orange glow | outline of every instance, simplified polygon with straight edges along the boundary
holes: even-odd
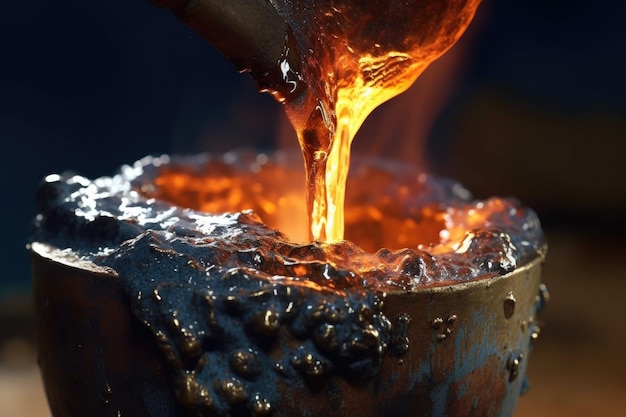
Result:
[[[301,61],[304,93],[291,100],[283,100],[287,114],[297,133],[305,161],[307,189],[307,203],[311,238],[318,241],[333,242],[342,240],[344,236],[344,201],[352,140],[365,119],[379,105],[406,90],[433,60],[438,58],[456,42],[471,22],[480,0],[429,1],[392,3],[385,1],[373,0],[368,2],[334,1],[331,5],[321,0],[314,11],[293,12],[294,35],[303,51]],[[301,16],[297,13],[314,14]]]
[[[307,241],[307,230],[301,226],[306,223],[306,208],[302,197],[304,179],[300,169],[289,170],[268,164],[266,156],[261,154],[245,168],[244,172],[238,172],[226,163],[215,162],[206,170],[199,172],[172,169],[168,167],[163,168],[162,172],[155,180],[155,191],[141,190],[147,195],[173,202],[178,205],[209,213],[219,213],[252,210],[259,214],[263,221],[286,234],[295,242]]]
[[[472,236],[472,231],[491,228],[490,219],[497,215],[514,222],[518,214],[511,204],[499,198],[476,202],[454,203],[439,202],[421,205],[414,203],[417,194],[427,197],[431,190],[425,189],[426,176],[407,173],[409,185],[395,183],[395,178],[385,171],[368,167],[349,178],[345,220],[346,239],[372,254],[383,248],[394,250],[408,248],[425,250],[434,255],[446,253],[464,253],[467,238]],[[213,162],[210,169],[199,172],[166,166],[161,168],[152,188],[141,191],[147,196],[169,201],[176,205],[215,214],[253,209],[265,224],[282,232],[295,242],[306,243],[307,239],[301,226],[306,219],[306,210],[302,195],[302,173],[298,168],[291,169],[269,163],[235,170],[231,165]],[[349,258],[359,271],[375,270],[378,265],[371,265],[371,257],[360,258],[356,253],[350,253],[350,242],[337,245],[330,243],[324,246],[328,262],[340,263],[341,259]],[[294,277],[304,277],[309,269],[296,265],[290,273]]]

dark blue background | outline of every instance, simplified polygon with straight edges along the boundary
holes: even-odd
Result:
[[[147,154],[200,152],[206,150],[224,150],[244,145],[271,149],[283,118],[280,108],[269,96],[257,93],[248,77],[236,73],[230,63],[168,13],[141,0],[111,0],[103,2],[35,0],[5,0],[0,3],[0,182],[2,193],[0,209],[1,252],[0,295],[27,292],[30,279],[29,257],[25,247],[32,217],[36,214],[34,195],[38,182],[47,174],[71,169],[91,178],[111,174],[114,170]],[[622,2],[579,0],[486,1],[480,9],[482,24],[473,41],[474,49],[458,90],[433,129],[430,151],[446,167],[446,150],[464,138],[461,130],[451,128],[481,92],[495,90],[510,103],[524,103],[531,108],[536,103],[559,114],[559,120],[575,120],[597,113],[605,114],[615,128],[590,140],[588,156],[591,165],[606,169],[607,180],[623,184],[625,171],[622,166],[606,166],[595,160],[591,146],[600,143],[613,155],[624,152],[626,110],[625,7]],[[570,163],[562,160],[558,166],[580,171],[579,159]],[[622,204],[624,199],[607,197],[603,205]],[[555,206],[546,206],[546,217],[549,222]],[[536,200],[540,212],[549,195]],[[593,183],[581,187],[581,199]],[[555,175],[568,176],[562,168]],[[567,213],[565,205],[556,212]],[[532,193],[523,196],[533,201]]]

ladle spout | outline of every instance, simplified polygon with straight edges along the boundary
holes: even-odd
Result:
[[[230,60],[240,72],[250,72],[261,89],[268,88],[276,89],[277,85],[281,78],[279,62],[286,58],[288,25],[269,2],[262,0],[148,0],[151,4],[168,9],[185,24],[205,39]]]

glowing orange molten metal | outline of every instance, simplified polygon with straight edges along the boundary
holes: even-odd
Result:
[[[288,99],[276,93],[298,135],[305,161],[309,218],[312,239],[320,241],[338,241],[344,238],[344,206],[345,184],[350,163],[350,146],[355,134],[369,113],[379,105],[407,89],[430,63],[447,51],[461,36],[472,20],[480,0],[414,1],[406,2],[383,0],[357,1],[332,1],[320,0],[312,6],[306,2],[289,2],[277,1],[275,5],[293,29],[293,34],[299,49],[300,72],[292,71],[288,64],[283,69],[285,80],[293,85],[293,91],[302,91]]]
[[[518,213],[508,200],[493,198],[483,201],[458,203],[452,195],[448,201],[441,201],[427,183],[427,176],[405,167],[397,168],[399,181],[388,171],[362,163],[348,180],[348,189],[345,216],[346,238],[370,253],[374,253],[382,248],[396,250],[404,248],[423,249],[434,255],[446,253],[463,253],[467,249],[465,245],[473,231],[491,228],[491,218],[497,217],[506,223],[515,224]],[[306,231],[306,205],[302,198],[303,173],[299,167],[276,164],[261,153],[243,170],[236,169],[233,165],[217,160],[197,171],[171,166],[162,167],[154,182],[154,189],[142,191],[148,196],[168,201],[176,205],[215,214],[252,209],[269,226],[279,230],[295,242],[306,242],[308,238]],[[456,185],[456,193],[464,198],[467,191]],[[331,249],[325,255],[333,255]],[[351,259],[357,264],[359,259]]]

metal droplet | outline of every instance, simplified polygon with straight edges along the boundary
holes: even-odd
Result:
[[[433,329],[437,331],[436,340],[439,342],[445,341],[444,340],[453,333],[451,328],[457,320],[457,316],[453,314],[444,319],[440,317],[438,317],[433,320],[431,324]]]
[[[411,320],[409,315],[405,314],[398,315],[398,317],[395,325],[392,332],[391,345],[391,349],[394,354],[399,356],[405,354],[408,350],[410,345],[410,341],[408,335],[408,326]]]
[[[230,355],[230,367],[235,373],[245,378],[254,379],[260,375],[262,371],[262,366],[257,357],[256,353],[250,350],[239,350]]]
[[[188,407],[192,407],[196,405],[200,399],[204,407],[210,408],[213,404],[213,399],[206,388],[196,380],[195,375],[191,374],[186,374],[179,382],[177,385],[176,390],[177,397],[182,404]]]
[[[513,382],[517,378],[519,374],[519,368],[524,357],[523,353],[512,353],[507,362],[506,367],[509,372],[509,382]]]
[[[265,398],[263,398],[260,394],[256,394],[253,399],[251,406],[252,412],[254,416],[264,416],[269,415],[272,411],[272,406],[270,402]]]
[[[303,373],[306,377],[320,377],[328,373],[331,368],[331,364],[326,361],[326,360],[319,358],[311,353],[305,353],[302,355],[298,355],[292,358],[291,362],[293,366]]]
[[[288,374],[287,370],[283,364],[279,363],[275,363],[274,368],[275,372],[283,376],[287,376]]]
[[[541,330],[539,326],[535,325],[532,330],[531,337],[531,342],[533,342],[537,340],[540,334]]]
[[[437,317],[432,322],[432,326],[434,330],[440,329],[444,322],[443,318]]]
[[[224,398],[229,404],[233,405],[241,403],[247,400],[248,396],[242,383],[238,380],[233,378],[233,379],[215,381],[214,384],[215,388],[218,389]]]
[[[504,315],[506,319],[510,319],[513,316],[515,309],[516,304],[516,300],[514,296],[512,291],[510,291],[505,298],[503,304]]]

